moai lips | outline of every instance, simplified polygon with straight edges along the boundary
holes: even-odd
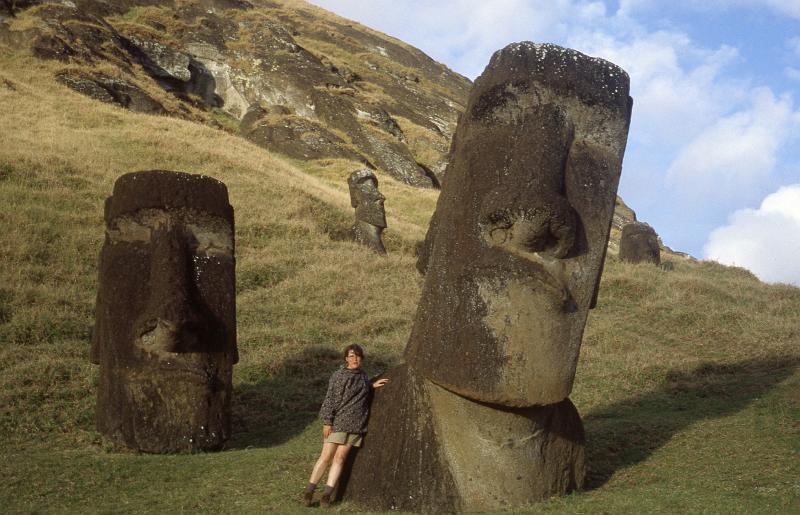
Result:
[[[229,438],[232,365],[238,361],[235,321],[235,271],[233,213],[224,184],[209,177],[164,171],[126,173],[115,182],[113,194],[105,203],[106,239],[100,257],[99,285],[91,357],[101,368],[97,399],[97,430],[116,442],[144,452],[167,452],[218,449]]]

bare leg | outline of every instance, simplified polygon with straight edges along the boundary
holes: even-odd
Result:
[[[353,445],[338,445],[338,447],[335,451],[335,455],[333,457],[333,462],[330,468],[327,480],[327,487],[335,487],[341,474],[348,453],[352,446]]]
[[[326,469],[336,454],[338,454],[337,447],[345,447],[338,444],[328,442],[323,444],[321,453],[312,471],[309,481],[310,483],[317,484],[320,480]]]

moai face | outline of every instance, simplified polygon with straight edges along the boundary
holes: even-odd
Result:
[[[101,253],[95,327],[91,357],[101,368],[97,412],[98,429],[112,440],[149,453],[219,448],[229,436],[232,365],[238,360],[235,321],[235,276],[233,210],[228,203],[227,189],[220,181],[207,177],[176,172],[150,171],[122,175],[115,183],[113,195],[107,199],[105,209],[106,239]]]
[[[497,53],[474,86],[453,143],[450,166],[430,229],[426,281],[407,353],[408,363],[436,384],[474,400],[518,407],[549,404],[564,400],[571,391],[585,320],[594,301],[605,254],[631,109],[627,73],[611,63],[556,46],[524,43],[509,46]]]
[[[638,222],[633,222],[624,226],[621,233],[619,255],[621,260],[634,263],[647,262],[655,264],[660,264],[660,248],[658,236],[654,229],[647,224]]]
[[[381,228],[387,227],[384,205],[385,198],[378,190],[378,180],[374,173],[368,169],[354,171],[348,178],[348,183],[351,199],[351,204],[355,209],[355,218],[357,222],[360,221]]]

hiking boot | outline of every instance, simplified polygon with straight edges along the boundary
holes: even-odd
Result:
[[[303,493],[302,502],[304,506],[308,507],[312,506],[314,492],[312,491],[307,491]]]
[[[330,507],[331,499],[331,495],[329,494],[323,494],[320,499],[320,507],[322,508],[326,508]]]

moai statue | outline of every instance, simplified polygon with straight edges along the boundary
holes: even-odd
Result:
[[[586,318],[596,299],[611,223],[632,105],[628,75],[616,65],[569,49],[525,42],[496,51],[484,73],[476,80],[454,137],[449,167],[417,267],[425,273],[425,283],[405,355],[407,363],[384,374],[392,381],[375,393],[367,437],[353,464],[343,495],[367,508],[438,512],[507,510],[582,487],[585,473],[583,428],[579,414],[569,399]]]
[[[645,223],[637,222],[633,222],[624,226],[621,233],[619,254],[620,260],[633,263],[645,262],[660,265],[660,248],[658,235],[652,227]]]
[[[378,190],[378,179],[370,169],[362,169],[352,172],[348,179],[348,183],[352,205],[355,209],[355,223],[352,229],[355,240],[381,254],[385,254],[386,250],[382,241],[382,232],[387,226],[384,205],[385,198]]]
[[[96,317],[90,360],[101,366],[97,397],[97,430],[113,441],[143,452],[157,453],[219,449],[229,437],[232,367],[238,360],[236,340],[235,297],[234,222],[226,186],[211,177],[168,171],[143,171],[119,176],[105,205],[106,238],[100,256]]]

